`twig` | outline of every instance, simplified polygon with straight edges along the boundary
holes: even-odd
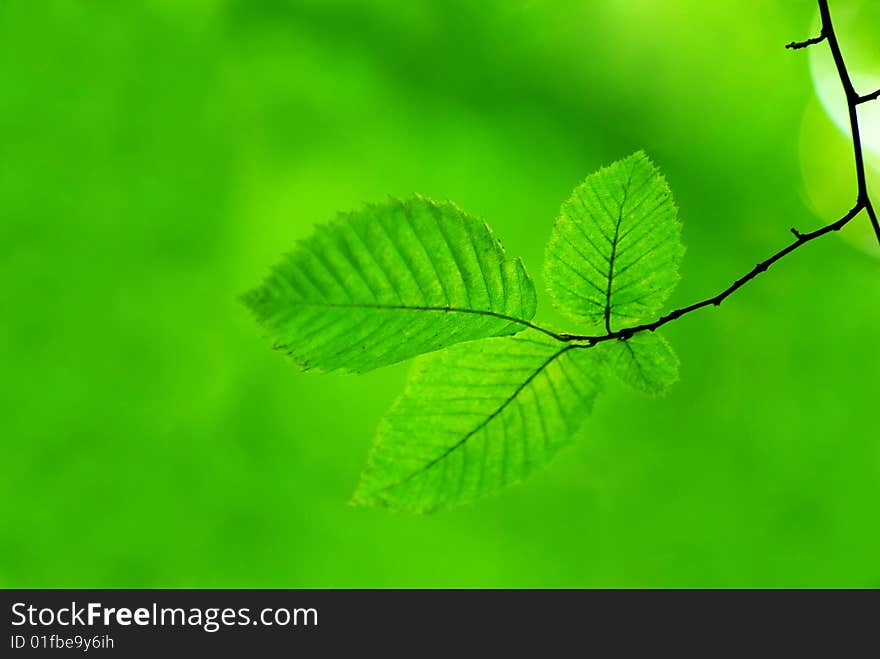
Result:
[[[625,340],[638,333],[648,331],[652,332],[672,321],[707,306],[718,306],[730,295],[765,271],[776,262],[802,246],[829,233],[839,231],[862,211],[866,212],[880,242],[880,223],[869,195],[867,183],[857,105],[880,97],[880,90],[866,96],[860,96],[854,88],[839,45],[828,6],[828,0],[817,0],[823,25],[820,36],[801,42],[792,42],[785,47],[795,51],[827,40],[847,100],[852,138],[857,185],[856,201],[852,209],[839,219],[812,232],[802,233],[793,227],[791,231],[795,238],[793,242],[761,262],[717,295],[672,311],[652,322],[597,335],[557,334],[556,338],[562,341],[577,342],[578,347],[591,347],[602,342],[616,339]]]
[[[793,41],[786,45],[786,49],[790,49],[795,50],[806,48],[810,46],[815,45],[822,42],[825,38],[825,34],[821,34],[817,37],[808,39],[804,41],[798,42]]]
[[[652,332],[672,321],[692,312],[707,306],[718,306],[728,297],[747,283],[769,269],[773,264],[802,246],[831,232],[838,231],[849,223],[864,207],[858,204],[845,215],[836,221],[812,232],[802,234],[798,233],[795,241],[758,264],[719,294],[668,313],[655,321],[622,329],[608,334],[591,336],[585,335],[564,335],[563,340],[570,341],[583,342],[586,348],[608,340],[617,339],[625,340],[638,333],[646,331]]]
[[[880,88],[874,92],[859,97],[856,104],[862,104],[870,101],[875,100],[880,96]]]

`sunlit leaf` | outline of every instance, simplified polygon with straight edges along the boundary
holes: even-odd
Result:
[[[554,227],[546,252],[544,272],[548,288],[556,304],[566,313],[609,332],[650,318],[659,311],[679,280],[678,268],[684,251],[680,241],[680,226],[671,193],[663,177],[643,152],[639,152],[588,177],[564,204]]]
[[[522,479],[544,464],[571,439],[588,415],[600,387],[601,351],[561,344],[538,333],[462,344],[418,359],[405,392],[382,421],[366,472],[352,500],[357,504],[420,512],[444,508],[485,496]]]
[[[635,335],[624,341],[618,340],[606,342],[602,346],[608,368],[622,381],[637,390],[653,395],[664,394],[679,378],[679,360],[668,342],[660,334],[643,332]]]
[[[437,203],[419,196],[403,201],[394,199],[340,216],[335,222],[318,228],[312,236],[302,241],[275,268],[261,286],[243,297],[278,348],[290,354],[304,369],[365,371],[464,341],[516,333],[535,315],[536,301],[534,286],[521,261],[507,257],[501,245],[486,224],[450,203]]]

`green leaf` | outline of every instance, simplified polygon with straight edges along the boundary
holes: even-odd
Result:
[[[679,360],[672,348],[660,334],[643,332],[635,335],[626,340],[609,341],[602,345],[607,365],[621,381],[638,390],[651,395],[659,395],[664,393],[679,379]]]
[[[467,214],[451,203],[438,203],[419,196],[405,201],[394,199],[340,216],[335,222],[318,228],[311,237],[302,241],[276,267],[260,287],[242,297],[273,340],[275,348],[289,353],[304,369],[365,371],[461,342],[516,333],[533,317],[537,306],[534,286],[520,259],[509,259],[486,223]]]
[[[381,423],[370,459],[352,503],[424,513],[474,500],[521,480],[546,462],[569,441],[585,419],[600,388],[601,352],[561,343],[530,331],[527,335],[464,344],[418,359],[406,390]]]
[[[680,226],[671,193],[663,177],[643,152],[639,152],[588,177],[563,205],[546,251],[544,273],[548,288],[557,305],[566,313],[609,331],[647,320],[658,312],[679,280],[678,268],[684,251],[680,241]]]

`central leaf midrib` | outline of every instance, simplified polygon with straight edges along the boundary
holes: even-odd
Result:
[[[471,314],[489,316],[522,324],[529,325],[529,320],[496,312],[491,310],[473,309],[460,307],[444,306],[402,305],[388,304],[354,303],[338,303],[318,301],[308,301],[300,300],[295,303],[300,306],[336,308],[346,309],[344,308],[387,310],[456,313]]]
[[[398,482],[382,487],[380,491],[386,491],[400,486],[410,481],[414,478],[426,472],[447,458],[455,451],[465,445],[469,439],[484,428],[502,413],[523,391],[530,384],[556,360],[575,346],[567,345],[551,355],[539,366],[490,414],[474,428],[463,436],[441,454],[431,460],[423,466]]]
[[[627,182],[623,189],[623,196],[619,208],[618,215],[615,226],[614,236],[611,242],[611,253],[609,259],[609,269],[607,279],[607,284],[604,314],[605,326],[607,334],[612,334],[611,321],[611,302],[615,260],[625,204],[626,204],[628,191],[631,184],[634,166],[630,172]]]

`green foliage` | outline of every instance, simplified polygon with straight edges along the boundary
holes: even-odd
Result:
[[[531,332],[522,336],[464,344],[418,359],[406,390],[381,423],[369,463],[352,501],[359,505],[379,505],[416,512],[426,512],[466,502],[491,493],[520,480],[545,463],[566,443],[583,423],[599,390],[600,352],[562,344],[543,335]]]
[[[544,272],[549,292],[560,309],[576,319],[586,320],[592,327],[603,327],[609,332],[623,324],[632,324],[647,320],[657,313],[679,280],[678,268],[684,251],[680,241],[680,226],[671,193],[664,178],[643,152],[638,152],[588,177],[565,203],[555,225],[546,252]]]
[[[640,323],[658,311],[676,284],[683,251],[674,203],[664,179],[641,151],[590,176],[563,206],[546,250],[545,273],[551,295],[558,306],[602,335],[563,335],[531,324],[537,304],[534,286],[520,261],[508,258],[488,227],[450,203],[440,204],[418,196],[408,201],[393,200],[345,215],[300,243],[245,300],[275,341],[305,368],[364,371],[428,352],[418,360],[406,390],[382,422],[367,467],[351,502],[413,512],[428,512],[471,501],[519,481],[544,464],[573,437],[589,413],[607,370],[638,390],[654,396],[665,392],[678,378],[678,359],[664,339],[653,332],[615,333],[621,323]],[[529,327],[526,335],[510,336]]]
[[[880,496],[878,438],[880,252],[866,217],[786,258],[728,301],[661,330],[682,358],[682,381],[661,401],[621,393],[611,374],[578,438],[524,484],[448,513],[418,518],[346,507],[379,419],[402,390],[410,360],[360,376],[307,374],[270,344],[235,295],[253,287],[298,239],[342,212],[418,190],[486,219],[511,256],[521,256],[539,291],[535,322],[578,332],[583,323],[557,317],[541,275],[543,248],[561,204],[589,173],[643,146],[669,180],[685,229],[684,280],[666,307],[718,289],[788,238],[787,227],[808,230],[852,207],[852,149],[846,107],[826,44],[792,54],[783,43],[820,34],[810,2],[590,2],[483,0],[190,0],[136,1],[0,1],[0,66],[6,91],[0,110],[5,165],[0,176],[0,235],[3,241],[0,341],[0,484],[0,584],[3,588],[92,587],[880,587],[880,525],[872,524]],[[858,92],[880,87],[880,1],[829,0]],[[861,105],[865,154],[876,205],[880,171],[880,100]]]
[[[612,341],[603,346],[607,354],[607,364],[610,370],[622,381],[635,389],[651,395],[659,395],[665,393],[678,379],[679,360],[671,347],[663,337],[656,333],[639,333],[624,341]]]
[[[438,203],[419,196],[404,201],[393,199],[342,215],[334,222],[322,227],[288,254],[261,286],[243,298],[274,341],[274,347],[291,355],[305,369],[367,371],[462,341],[513,334],[535,315],[536,301],[535,288],[520,259],[509,259],[487,225],[450,203]]]

